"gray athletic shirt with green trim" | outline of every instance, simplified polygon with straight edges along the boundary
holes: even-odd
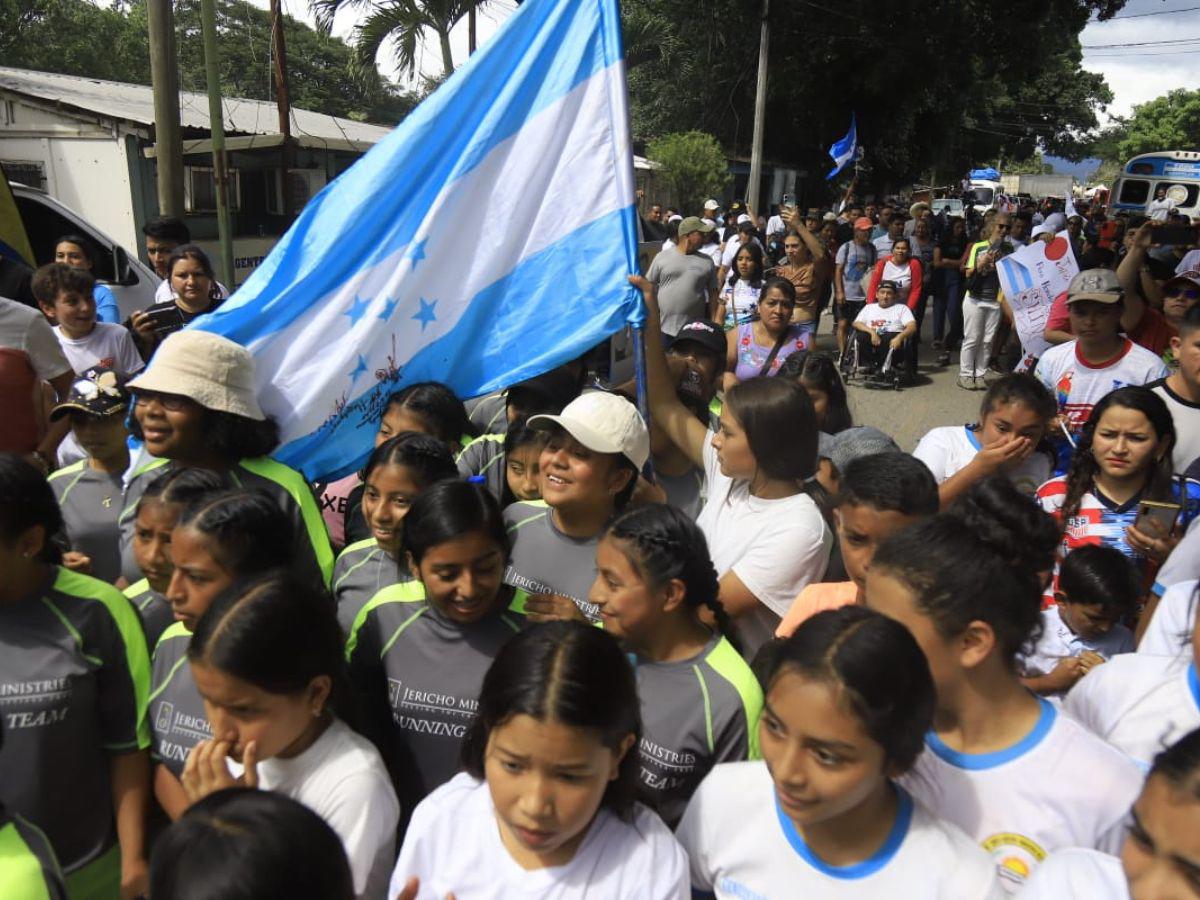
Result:
[[[239,487],[262,490],[276,500],[292,522],[295,532],[295,547],[292,572],[326,589],[329,585],[334,559],[327,531],[311,488],[299,472],[268,457],[242,459],[228,474]],[[121,549],[121,574],[131,583],[142,576],[131,551],[137,505],[148,484],[175,465],[171,460],[159,459],[139,469],[127,485],[119,518]]]
[[[48,839],[42,830],[21,816],[12,814],[0,804],[0,886],[4,897],[14,900],[67,900],[66,888],[61,870]]]
[[[572,599],[591,623],[600,621],[598,607],[587,599],[596,576],[595,553],[600,534],[587,538],[574,538],[564,534],[554,525],[551,508],[542,501],[522,501],[508,506],[504,511],[504,521],[512,543],[512,554],[504,576],[504,582],[527,593],[550,593],[563,595]]]
[[[143,578],[126,588],[124,592],[137,613],[146,638],[148,650],[151,654],[165,630],[175,621],[172,608],[165,596],[150,587],[147,579]]]
[[[202,740],[210,739],[212,735],[202,700],[194,683],[187,660],[187,650],[192,634],[182,622],[174,622],[163,634],[154,649],[148,717],[151,735],[151,755],[154,760],[162,763],[177,777],[181,776],[189,751]]]
[[[389,585],[411,581],[413,576],[406,569],[402,571],[397,562],[380,547],[373,537],[348,545],[339,555],[335,563],[332,581],[332,591],[337,607],[337,616],[344,633],[348,635],[360,610],[381,590]]]
[[[715,764],[758,757],[757,726],[763,703],[761,688],[747,664],[724,636],[714,636],[702,653],[688,660],[660,663],[638,658],[634,659],[644,731],[639,744],[640,784],[644,794],[671,829],[678,823],[692,794]]]
[[[483,434],[466,446],[456,459],[458,470],[464,479],[473,476],[481,476],[485,479],[484,485],[497,501],[501,503],[506,485],[505,456],[503,445],[506,435],[502,433]]]
[[[402,808],[407,816],[424,797],[457,773],[462,740],[475,716],[483,677],[501,647],[523,626],[520,617],[502,613],[465,626],[449,620],[424,599],[424,584],[415,581],[385,588],[360,613],[346,645],[351,679],[371,720],[371,731],[395,776]]]
[[[139,621],[127,599],[110,584],[59,567],[53,570],[53,579],[34,595],[0,607],[0,713],[3,717],[4,740],[0,752],[0,772],[5,805],[44,830],[66,874],[86,868],[116,844],[116,834],[109,772],[110,756],[150,746],[145,714],[149,687],[149,660]]]
[[[91,575],[110,584],[121,574],[120,551],[120,538],[117,521],[122,505],[122,475],[101,472],[89,466],[87,460],[81,460],[50,475],[49,482],[62,511],[66,535],[70,548],[91,557]]]

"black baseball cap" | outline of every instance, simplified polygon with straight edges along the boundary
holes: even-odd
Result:
[[[73,382],[69,395],[66,399],[54,407],[49,418],[55,422],[75,409],[97,417],[107,417],[122,412],[129,407],[130,394],[124,387],[123,380],[109,367],[97,366],[88,369]]]
[[[709,320],[696,318],[686,322],[672,340],[669,347],[673,348],[680,343],[691,342],[697,344],[720,358],[724,358],[727,352],[726,336],[721,326]]]

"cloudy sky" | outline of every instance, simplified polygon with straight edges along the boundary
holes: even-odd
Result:
[[[1092,21],[1081,34],[1085,68],[1103,74],[1116,96],[1109,113],[1127,116],[1134,105],[1154,98],[1175,87],[1200,85],[1200,0],[1129,0],[1117,18],[1104,22]],[[493,0],[480,12],[477,30],[480,43],[485,42],[516,7],[514,0]],[[421,69],[428,74],[439,73],[442,64],[435,40],[427,44],[422,51]],[[349,40],[359,15],[354,9],[346,9],[335,19],[335,32]],[[452,34],[452,47],[456,63],[466,58],[466,28],[464,22]],[[312,22],[306,0],[283,0],[288,14]],[[380,53],[380,65],[385,74],[398,77],[388,64],[388,54]],[[1152,42],[1183,41],[1194,38],[1194,43],[1156,44]],[[253,0],[256,4],[266,7],[269,0]],[[1104,46],[1138,44],[1143,46]]]
[[[1195,0],[1129,0],[1117,17],[1104,23],[1092,21],[1081,34],[1081,43],[1084,47],[1084,68],[1104,75],[1116,97],[1109,112],[1123,116],[1128,115],[1134,105],[1145,102],[1178,87],[1196,88],[1200,83],[1200,3]],[[1140,44],[1144,46],[1122,47],[1104,46],[1115,44]],[[1175,41],[1169,44],[1155,42]]]

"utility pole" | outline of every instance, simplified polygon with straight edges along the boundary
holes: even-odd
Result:
[[[273,59],[272,74],[279,117],[279,131],[282,136],[281,155],[281,204],[284,216],[290,220],[294,215],[289,175],[294,166],[295,156],[290,126],[290,103],[287,74],[285,38],[280,0],[270,0],[270,12],[272,24],[272,55]]]
[[[147,9],[149,42],[155,125],[155,153],[158,204],[160,215],[182,217],[184,209],[183,171],[179,94],[178,67],[171,0],[148,0]]]
[[[769,37],[769,0],[763,0],[760,39],[750,172],[746,200],[748,206],[758,216],[760,209],[759,203],[762,172],[762,156],[767,80]]]
[[[210,115],[210,124],[220,252],[220,273],[225,284],[232,286],[234,272],[232,246],[232,230],[228,196],[228,172],[224,138],[223,109],[219,76],[219,62],[215,18],[215,0],[201,0],[201,24]]]
[[[473,55],[477,47],[476,34],[476,8],[473,4],[468,11],[468,56]]]

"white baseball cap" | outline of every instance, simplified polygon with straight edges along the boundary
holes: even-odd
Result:
[[[710,199],[705,202],[704,207],[705,210],[715,210],[719,208],[719,203],[714,199]]]
[[[751,218],[748,214],[742,213],[744,214],[739,215],[736,221],[738,225],[746,223],[753,223]]]
[[[640,472],[650,455],[650,442],[648,430],[636,407],[622,396],[601,391],[594,391],[583,394],[567,405],[559,415],[535,415],[528,420],[529,427],[545,431],[557,424],[589,450],[601,453],[623,454]]]

